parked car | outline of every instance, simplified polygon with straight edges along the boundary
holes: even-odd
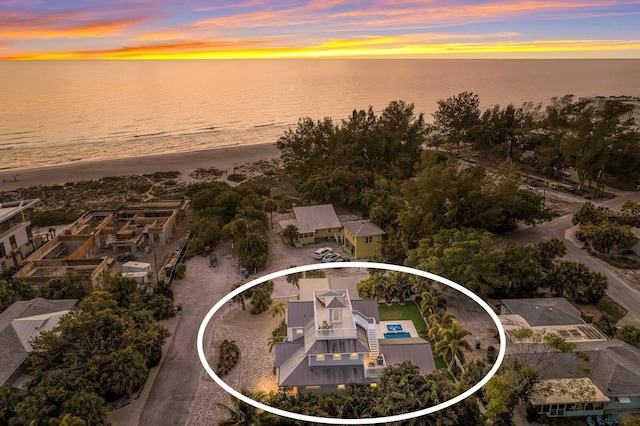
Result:
[[[324,248],[317,249],[314,253],[314,255],[313,255],[316,260],[322,260],[324,256],[325,256],[333,252],[333,250],[331,248],[327,247],[322,247]]]
[[[341,259],[341,255],[335,253],[331,253],[326,255],[322,258],[322,262],[327,263],[335,262],[339,259]]]

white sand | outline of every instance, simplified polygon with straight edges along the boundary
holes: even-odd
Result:
[[[214,167],[220,170],[227,169],[230,173],[233,168],[248,163],[278,157],[280,153],[273,143],[255,145],[217,148],[209,150],[121,159],[93,162],[81,162],[58,166],[40,168],[0,171],[0,191],[8,191],[18,188],[39,185],[61,184],[72,181],[93,180],[108,176],[117,176],[137,174],[147,174],[159,171],[179,171],[185,177],[198,168],[207,168]]]

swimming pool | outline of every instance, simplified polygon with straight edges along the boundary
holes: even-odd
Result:
[[[401,325],[399,324],[388,324],[387,326],[386,324],[387,331],[392,332],[402,331],[403,329]]]
[[[385,339],[402,338],[410,338],[411,336],[412,335],[408,332],[392,332],[390,333],[384,333],[384,337]]]

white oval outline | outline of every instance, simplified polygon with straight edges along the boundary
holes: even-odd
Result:
[[[467,398],[482,388],[496,373],[504,359],[506,351],[506,337],[505,330],[498,317],[491,307],[472,291],[446,278],[424,271],[399,265],[369,262],[349,262],[348,264],[342,263],[326,263],[305,265],[274,272],[251,281],[232,291],[215,304],[205,317],[198,331],[197,340],[198,355],[203,366],[212,379],[228,393],[248,404],[273,414],[297,420],[316,423],[349,425],[385,423],[406,420],[430,414],[455,404]],[[238,294],[254,286],[273,279],[296,273],[320,269],[348,268],[381,269],[407,273],[424,277],[449,286],[467,295],[482,307],[490,316],[496,324],[500,339],[500,347],[498,355],[494,364],[487,375],[471,388],[459,395],[442,403],[414,412],[384,417],[356,419],[347,419],[310,416],[291,412],[272,407],[249,398],[232,388],[216,375],[206,359],[203,347],[204,332],[213,315],[229,301]]]

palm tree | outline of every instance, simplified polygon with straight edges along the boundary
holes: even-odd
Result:
[[[245,300],[245,293],[247,292],[242,292],[232,298],[233,303],[241,303],[242,305],[242,309],[246,311]],[[242,286],[244,284],[239,282],[232,286],[232,290],[234,290]]]
[[[286,280],[289,283],[296,286],[299,291],[299,281],[301,277],[302,279],[303,273],[301,272],[296,272],[298,273],[294,273],[287,275]],[[292,265],[288,267],[291,268],[295,268],[296,266],[297,265]]]
[[[284,229],[282,233],[282,235],[289,243],[289,244],[293,245],[295,241],[297,241],[299,237],[299,232],[298,228],[294,225],[292,224],[288,224]]]
[[[429,315],[426,314],[433,314],[437,313],[446,306],[447,297],[443,295],[438,293],[434,288],[428,291],[424,291],[421,295],[422,300],[420,304],[420,309],[424,317]]]
[[[270,213],[270,221],[271,229],[273,229],[273,212],[277,210],[278,206],[277,202],[273,199],[269,198],[265,200],[263,204],[263,208],[266,212]]]
[[[277,303],[270,306],[269,311],[271,314],[275,322],[275,318],[277,315],[282,316],[285,312],[285,305],[282,301]],[[275,328],[275,323],[274,326]]]
[[[471,350],[472,348],[470,343],[463,338],[471,334],[469,331],[459,327],[457,321],[453,321],[451,328],[441,330],[440,335],[440,339],[435,346],[435,350],[440,353],[447,364],[449,370],[451,371],[456,358],[462,363],[464,363],[464,355],[463,350]]]
[[[231,407],[227,405],[219,403],[217,405],[225,410],[229,414],[229,418],[218,423],[219,426],[259,426],[266,422],[271,415],[237,398],[233,398]],[[242,388],[241,393],[255,401],[260,402],[264,402],[267,396],[264,392],[252,391]]]
[[[446,313],[443,315],[437,313],[429,315],[426,321],[429,327],[428,332],[428,337],[434,342],[438,341],[442,330],[449,329],[452,325],[455,319],[455,315],[451,313]]]

